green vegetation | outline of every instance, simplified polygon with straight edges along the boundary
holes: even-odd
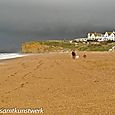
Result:
[[[83,51],[107,51],[114,46],[115,46],[115,42],[105,42],[101,43],[97,42],[90,42],[86,43],[82,42],[76,43],[77,42],[71,43],[70,44],[69,39],[68,41],[66,40],[67,41],[61,40],[48,40],[46,41],[35,41],[27,42],[22,44],[22,50],[20,50],[24,53],[33,53],[48,52],[63,51],[70,51],[74,49],[76,50]]]
[[[83,51],[107,51],[111,48],[113,47],[110,45],[102,45],[94,44],[90,44],[88,45],[82,45],[78,47],[78,50]]]

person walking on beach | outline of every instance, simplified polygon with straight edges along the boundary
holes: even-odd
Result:
[[[72,58],[75,59],[76,59],[76,55],[75,51],[72,51]]]

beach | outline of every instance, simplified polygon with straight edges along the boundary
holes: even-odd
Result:
[[[84,58],[83,57],[84,52],[79,52],[78,53],[80,58],[75,60],[71,58],[71,53],[53,53],[37,54],[19,58],[16,59],[0,61],[0,108],[43,108],[43,114],[46,115],[115,115],[115,52],[85,52],[88,57]]]

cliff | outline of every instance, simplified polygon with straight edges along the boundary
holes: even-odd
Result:
[[[48,45],[40,44],[40,42],[27,42],[22,44],[21,52],[24,53],[37,53],[44,52],[48,51],[49,47]]]

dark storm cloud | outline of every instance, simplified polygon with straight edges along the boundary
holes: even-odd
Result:
[[[115,17],[114,13],[115,11],[114,4],[114,0],[108,0],[110,1],[102,0],[0,0],[0,49],[3,45],[1,44],[6,44],[8,48],[12,47],[7,43],[9,42],[13,44],[12,46],[15,47],[15,45],[14,45],[26,40],[39,39],[48,39],[57,38],[72,37],[77,36],[77,37],[81,36],[85,36],[88,31],[102,31],[111,30],[115,28]]]

